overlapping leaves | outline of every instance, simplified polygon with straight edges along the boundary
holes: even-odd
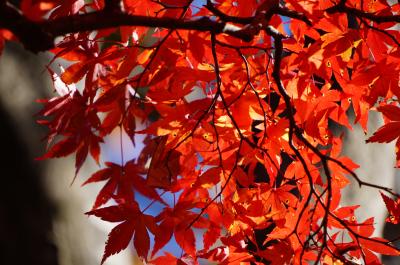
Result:
[[[400,150],[399,67],[398,33],[393,30],[394,22],[377,23],[375,16],[390,16],[399,11],[399,4],[390,5],[385,1],[366,1],[360,10],[359,1],[209,1],[203,7],[196,1],[133,1],[123,0],[124,11],[128,14],[172,19],[195,20],[205,16],[219,23],[230,22],[220,31],[243,26],[242,33],[255,35],[248,43],[228,35],[203,31],[126,26],[68,35],[53,50],[55,57],[70,62],[67,68],[58,75],[51,72],[58,96],[42,101],[44,108],[39,114],[44,117],[40,122],[49,128],[48,141],[50,146],[43,158],[62,157],[76,152],[76,173],[81,168],[89,153],[101,167],[84,184],[99,182],[104,183],[89,214],[117,224],[109,234],[102,261],[128,247],[132,238],[135,249],[142,259],[155,264],[198,264],[200,258],[223,264],[239,264],[243,262],[278,264],[300,264],[304,261],[328,264],[351,264],[353,259],[362,259],[367,265],[380,263],[375,253],[399,255],[399,251],[383,239],[372,238],[373,219],[357,220],[354,206],[341,206],[341,190],[350,183],[349,175],[364,185],[353,172],[358,167],[348,158],[341,156],[342,139],[328,127],[334,123],[351,129],[349,110],[354,110],[355,120],[366,131],[369,110],[379,103],[378,109],[385,117],[385,123],[367,142],[387,142],[397,140],[396,145]],[[98,11],[104,7],[105,1],[79,1],[22,1],[22,10],[29,19],[39,20]],[[132,138],[139,133],[148,135],[136,159],[112,163],[103,161],[99,143],[116,129]],[[390,214],[389,222],[397,223],[399,218],[399,202],[382,195]],[[167,253],[158,257],[161,248],[173,239],[182,250],[180,258]],[[144,207],[138,205],[140,195],[151,201]],[[0,50],[5,35],[0,30]],[[84,83],[82,89],[74,87],[79,82]],[[155,239],[151,245],[149,231]],[[281,49],[278,39],[284,40]],[[195,231],[203,231],[199,237]]]

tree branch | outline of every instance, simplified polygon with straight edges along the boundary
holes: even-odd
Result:
[[[360,18],[364,18],[373,21],[377,23],[392,22],[396,22],[400,23],[400,15],[387,15],[383,16],[374,14],[372,13],[368,13],[358,9],[346,6],[346,2],[347,1],[343,0],[336,5],[327,9],[326,8],[326,12],[330,14],[337,13],[345,13],[356,16],[356,17]]]
[[[54,41],[56,37],[72,33],[97,30],[122,26],[155,27],[170,29],[190,30],[205,31],[211,34],[226,34],[244,41],[249,42],[259,33],[259,28],[254,26],[260,24],[260,18],[264,27],[274,13],[303,21],[310,26],[312,24],[304,14],[283,7],[275,6],[269,7],[268,11],[261,10],[253,17],[234,17],[223,13],[214,6],[211,1],[207,1],[206,8],[221,20],[216,21],[210,17],[204,17],[194,20],[188,20],[165,17],[153,17],[123,13],[120,0],[109,0],[105,1],[105,6],[103,10],[85,14],[78,14],[44,21],[39,23],[30,20],[23,16],[18,9],[6,1],[0,0],[0,27],[7,29],[13,32],[27,49],[34,52],[45,51],[54,47]],[[400,22],[400,15],[381,16],[359,10],[345,5],[345,1],[340,1],[339,4],[326,10],[326,12],[331,13],[341,12],[351,14],[357,17],[371,20],[378,23],[385,22]],[[244,25],[244,27],[236,26],[237,24]]]
[[[24,46],[27,49],[34,52],[44,51],[50,49],[54,46],[54,37],[43,29],[40,25],[29,20],[25,17],[12,5],[6,1],[0,1],[0,28],[4,28],[10,30],[20,41]]]
[[[86,14],[81,14],[58,18],[37,23],[29,20],[25,17],[14,7],[9,5],[0,5],[0,27],[8,29],[16,35],[23,44],[25,48],[34,52],[45,51],[54,47],[54,40],[56,37],[71,33],[76,33],[86,31],[90,31],[122,26],[157,27],[171,29],[206,31],[215,34],[219,34],[223,33],[242,40],[248,42],[252,40],[254,36],[253,32],[225,22],[215,21],[208,17],[203,17],[196,20],[187,20],[163,17],[153,17],[120,13],[116,16],[114,12],[110,12],[108,8],[112,4],[109,4],[104,10]],[[112,1],[113,7],[117,1]]]
[[[207,9],[222,20],[226,22],[230,22],[244,25],[249,24],[253,21],[254,17],[243,17],[231,16],[224,13],[217,8],[212,4],[211,0],[207,0],[207,4],[205,6]]]
[[[224,23],[214,21],[207,17],[203,17],[197,20],[186,20],[163,17],[152,17],[137,15],[131,15],[124,13],[115,16],[115,15],[102,12],[96,12],[92,13],[64,17],[41,23],[41,27],[47,32],[55,36],[59,36],[71,33],[96,30],[121,26],[132,26],[155,27],[170,29],[179,29],[188,30],[207,31],[216,34],[225,33],[241,39],[247,39],[251,36],[247,36],[240,32],[241,28]]]
[[[294,11],[287,8],[281,7],[279,7],[276,11],[278,15],[289,17],[295,19],[300,20],[304,22],[309,26],[312,26],[312,24],[310,20],[309,20],[305,14]]]

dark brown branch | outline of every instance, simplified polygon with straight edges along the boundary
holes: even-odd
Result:
[[[205,7],[216,16],[225,22],[230,22],[244,25],[249,24],[253,21],[254,17],[241,17],[231,16],[224,13],[215,7],[210,0],[207,0],[207,5],[206,3]]]
[[[219,34],[223,33],[245,41],[251,41],[254,36],[254,32],[223,22],[215,21],[208,17],[203,17],[196,20],[189,20],[161,17],[153,17],[137,15],[132,15],[124,13],[115,14],[106,10],[85,14],[81,14],[58,18],[38,23],[29,20],[19,13],[17,9],[9,5],[4,5],[0,10],[0,27],[6,28],[15,34],[28,50],[35,52],[44,51],[53,47],[55,38],[66,34],[97,30],[121,26],[130,26],[157,27],[171,29],[206,31],[215,34]]]
[[[22,15],[18,9],[5,1],[0,1],[0,27],[8,29],[16,35],[25,47],[25,48],[34,52],[45,51],[54,47],[54,41],[56,37],[72,33],[97,30],[122,26],[155,27],[170,29],[192,30],[208,32],[212,34],[219,34],[223,33],[242,40],[249,42],[259,33],[260,29],[254,25],[266,25],[273,14],[277,14],[295,19],[299,19],[310,25],[312,24],[305,15],[282,7],[273,7],[266,12],[262,11],[258,12],[254,17],[235,17],[227,15],[220,11],[208,0],[206,7],[221,20],[215,21],[210,17],[205,17],[195,20],[190,20],[162,17],[153,17],[127,14],[122,12],[119,0],[106,0],[104,10],[86,14],[80,14],[48,20],[38,23],[31,21]],[[371,20],[378,23],[383,22],[400,22],[400,15],[380,16],[371,13],[367,13],[357,9],[345,6],[345,1],[341,1],[339,4],[326,10],[329,13],[341,12],[351,14],[357,17]],[[229,23],[245,25],[244,27],[239,27]]]
[[[252,23],[254,19],[254,17],[241,17],[231,16],[224,13],[215,7],[210,0],[207,0],[207,3],[205,7],[216,16],[225,22],[230,22],[245,25]],[[305,14],[283,7],[279,7],[271,11],[277,14],[291,18],[300,20],[304,22],[308,25],[311,26],[312,24]]]
[[[54,46],[53,42],[54,36],[45,31],[41,26],[33,22],[22,16],[18,9],[13,6],[5,1],[1,1],[0,4],[0,28],[4,28],[9,30],[19,39],[26,49],[34,52],[43,51],[50,49]]]
[[[310,20],[309,20],[305,14],[294,11],[286,8],[280,7],[276,10],[276,11],[278,15],[284,16],[295,19],[300,20],[304,22],[309,26],[312,26],[312,24]]]
[[[230,27],[225,23],[216,22],[206,17],[196,20],[186,20],[163,17],[162,18],[137,15],[131,15],[124,13],[117,16],[103,12],[95,12],[93,13],[69,16],[47,21],[42,23],[41,27],[54,36],[60,36],[65,34],[96,30],[121,26],[132,26],[155,27],[170,29],[178,29],[204,31],[208,31],[215,34],[224,33],[243,39],[249,36],[243,36],[238,27]]]
[[[368,28],[376,31],[381,33],[385,35],[389,38],[399,47],[400,47],[400,42],[391,34],[384,30],[371,25],[364,20],[365,19],[360,18],[361,23],[365,25]]]
[[[346,6],[346,1],[342,0],[336,5],[332,7],[327,9],[326,12],[330,14],[337,13],[345,13],[356,16],[356,17],[361,18],[367,19],[373,21],[377,23],[391,22],[395,22],[400,23],[400,15],[377,15],[373,13],[364,12],[364,11],[354,8]]]
[[[97,30],[121,26],[158,27],[160,28],[173,29],[205,31],[214,34],[219,34],[223,33],[248,42],[252,40],[255,35],[259,33],[260,29],[255,28],[253,24],[259,25],[260,18],[265,25],[274,13],[302,20],[309,24],[308,19],[303,15],[294,11],[282,8],[271,8],[267,13],[258,12],[255,17],[234,17],[226,15],[213,6],[209,0],[207,4],[208,9],[221,19],[221,21],[216,21],[209,17],[205,17],[195,20],[190,20],[162,17],[152,17],[122,13],[119,0],[106,0],[104,10],[86,14],[79,14],[48,20],[38,23],[29,20],[20,13],[19,10],[5,2],[1,2],[0,11],[0,27],[6,28],[14,33],[28,50],[35,52],[50,50],[54,45],[54,39],[59,36],[63,36],[70,33],[74,33]],[[241,24],[246,26],[242,28],[229,23]]]

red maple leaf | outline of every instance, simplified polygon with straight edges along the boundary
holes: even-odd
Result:
[[[397,138],[396,145],[396,154],[397,166],[400,167],[400,131],[400,108],[396,106],[392,105],[385,105],[377,108],[382,114],[390,120],[390,121],[381,127],[366,141],[367,143],[372,142],[387,143],[391,142]]]
[[[134,245],[138,255],[146,260],[147,258],[150,246],[150,241],[147,229],[154,235],[159,235],[161,232],[158,227],[153,216],[144,214],[140,210],[136,202],[133,203],[121,204],[117,206],[112,206],[94,210],[86,213],[87,214],[96,216],[105,221],[112,222],[122,222],[113,228],[109,234],[101,264],[103,264],[109,256],[113,255],[127,248],[127,247],[133,235],[134,237]]]
[[[154,188],[147,185],[146,181],[142,175],[146,172],[142,167],[136,164],[135,160],[129,161],[123,166],[110,162],[105,163],[107,167],[96,172],[86,181],[81,185],[85,185],[91,183],[103,181],[107,180],[107,182],[100,191],[93,206],[94,209],[108,202],[112,198],[122,199],[128,202],[134,200],[134,190],[135,190],[147,197],[164,203],[164,202]]]
[[[400,198],[399,198],[396,200],[394,200],[390,198],[381,192],[381,194],[383,201],[384,201],[389,213],[389,217],[386,220],[386,222],[389,222],[394,224],[398,224],[400,221]]]

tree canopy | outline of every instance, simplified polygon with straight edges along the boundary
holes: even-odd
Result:
[[[99,165],[99,170],[85,180],[84,185],[99,182],[104,184],[88,214],[116,224],[109,234],[102,261],[128,247],[131,240],[139,256],[149,264],[197,264],[201,259],[228,264],[380,264],[377,254],[400,255],[400,251],[385,239],[373,237],[374,219],[359,220],[355,213],[358,206],[341,205],[341,192],[353,179],[361,186],[371,187],[380,192],[389,212],[388,222],[396,224],[400,221],[399,195],[389,188],[365,181],[353,171],[359,166],[341,154],[343,136],[332,132],[332,125],[350,129],[358,123],[366,133],[369,111],[382,113],[384,125],[365,141],[387,143],[396,140],[397,166],[400,166],[400,61],[399,2],[380,0],[284,0],[212,0],[203,1],[181,0],[107,0],[22,0],[17,7],[9,1],[0,0],[0,51],[6,41],[18,41],[31,52],[50,51],[55,56],[47,67],[54,83],[54,98],[38,100],[43,106],[37,121],[50,129],[47,136],[48,150],[40,159],[75,155],[76,176],[89,156]],[[118,163],[104,160],[101,145],[105,137],[115,131],[119,132],[121,155]],[[144,147],[136,159],[124,158],[124,134],[132,141],[137,134],[145,134]],[[183,251],[180,256],[160,252],[167,243],[174,240]],[[147,198],[148,204],[139,203],[140,198]],[[56,62],[67,64],[66,68],[59,67]],[[354,124],[349,121],[351,114],[355,116]],[[154,206],[161,210],[154,214]]]

